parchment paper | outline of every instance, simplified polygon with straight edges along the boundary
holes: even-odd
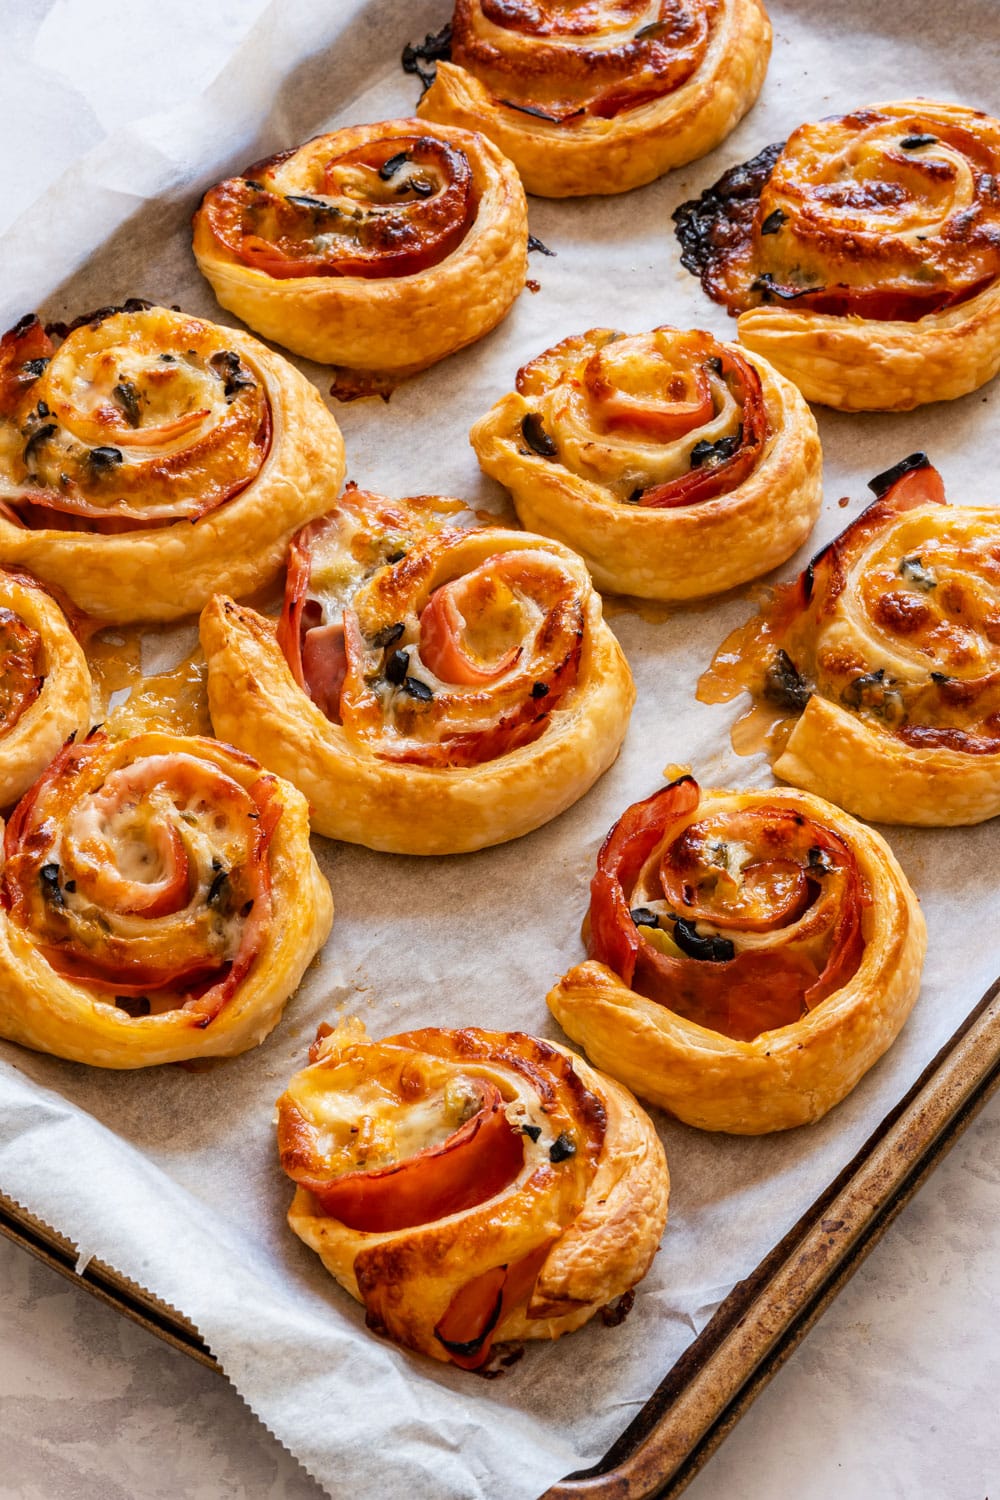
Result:
[[[583,954],[578,933],[598,842],[626,805],[656,788],[667,763],[689,763],[704,785],[769,785],[764,758],[738,759],[727,747],[732,708],[697,705],[693,688],[719,640],[753,609],[746,592],[653,620],[614,606],[610,613],[637,680],[638,701],[620,761],[578,806],[535,835],[478,855],[425,862],[315,841],[338,905],[333,935],[277,1030],[257,1052],[201,1070],[174,1067],[123,1075],[89,1070],[0,1043],[0,1187],[35,1213],[193,1320],[248,1403],[333,1495],[528,1499],[560,1476],[597,1460],[732,1287],[781,1237],[924,1067],[1000,969],[999,827],[887,833],[927,912],[931,938],[922,996],[899,1042],[849,1099],[816,1127],[748,1141],[703,1135],[659,1117],[673,1177],[672,1213],[662,1250],[622,1328],[592,1326],[552,1346],[534,1345],[505,1378],[490,1383],[413,1358],[365,1334],[362,1314],[283,1224],[291,1189],[275,1163],[271,1104],[304,1057],[318,1021],[357,1012],[376,1036],[411,1026],[476,1024],[558,1035],[543,1002],[547,987]],[[203,38],[192,62],[193,5],[147,49],[106,20],[99,33],[107,87],[77,60],[93,56],[94,8],[66,0],[34,8],[18,43],[48,75],[83,155],[60,176],[25,126],[14,175],[23,194],[25,152],[45,189],[3,236],[3,327],[34,306],[56,319],[139,294],[226,322],[190,259],[188,220],[202,190],[249,161],[333,126],[411,112],[418,87],[398,69],[400,47],[446,20],[448,0],[345,0],[326,6],[289,0],[200,16]],[[505,498],[479,471],[465,437],[471,422],[511,385],[517,366],[563,336],[602,323],[638,332],[666,320],[731,336],[732,324],[681,268],[669,218],[675,205],[804,120],[922,91],[1000,113],[994,61],[998,14],[992,0],[961,0],[942,15],[923,4],[774,0],[775,51],[760,104],[714,155],[628,197],[530,204],[531,227],[558,255],[531,258],[540,293],[526,293],[492,336],[406,384],[391,399],[335,408],[346,437],[350,478],[393,494],[442,491],[500,510]],[[815,533],[785,575],[862,508],[866,478],[920,447],[941,467],[953,501],[1000,502],[1000,477],[991,461],[995,386],[953,403],[894,417],[818,414],[825,455],[825,510]],[[124,123],[143,92],[153,104],[168,90],[171,109]],[[231,44],[233,54],[201,98],[195,93]],[[303,365],[325,392],[325,371]]]

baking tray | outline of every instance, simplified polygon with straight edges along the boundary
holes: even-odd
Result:
[[[897,1105],[883,1119],[853,1159],[748,1276],[737,1284],[598,1465],[553,1485],[540,1500],[670,1500],[684,1490],[878,1242],[888,1226],[933,1171],[1000,1084],[1000,983],[998,979]],[[182,1353],[221,1373],[221,1368],[189,1321],[95,1258],[78,1272],[72,1243],[0,1193],[0,1233]]]

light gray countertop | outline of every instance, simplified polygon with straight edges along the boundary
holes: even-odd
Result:
[[[995,1099],[978,1118],[687,1492],[691,1500],[988,1500],[1000,1490],[1000,1099]],[[0,1240],[0,1500],[229,1500],[318,1500],[322,1492],[255,1418],[226,1381],[150,1336],[9,1243]]]

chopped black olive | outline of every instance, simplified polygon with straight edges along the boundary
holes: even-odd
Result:
[[[766,217],[761,225],[760,234],[764,236],[776,234],[787,220],[787,215],[781,208],[777,208]]]
[[[11,329],[11,334],[16,338],[27,332],[30,329],[38,322],[37,314],[33,313],[24,314]]]
[[[290,203],[314,211],[312,212],[334,216],[339,216],[340,211],[337,206],[307,195],[291,195],[286,195],[286,201]]]
[[[23,460],[26,466],[30,469],[39,447],[56,433],[57,429],[56,424],[47,423],[36,430],[29,439],[23,450]]]
[[[139,426],[141,416],[140,409],[139,394],[135,386],[129,379],[121,378],[112,391],[112,397],[124,414],[130,426],[135,429]]]
[[[922,565],[922,559],[918,556],[902,558],[898,570],[901,576],[923,592],[929,592],[936,588],[938,581],[932,573]]]
[[[667,25],[666,21],[660,20],[648,24],[639,29],[635,34],[633,41],[639,41],[656,38],[663,34]]]
[[[22,368],[23,372],[29,375],[33,378],[39,377],[44,371],[50,361],[48,358],[42,357],[26,361]]]
[[[502,97],[500,103],[518,112],[553,123],[558,124],[581,115],[585,112],[582,107],[567,115],[561,117],[534,106],[519,103]]]
[[[388,158],[378,170],[379,177],[384,181],[390,180],[400,168],[410,160],[409,153],[405,150]]]
[[[930,462],[925,452],[914,452],[890,468],[878,474],[868,481],[867,487],[880,499],[899,479],[909,472],[930,466]]]
[[[225,350],[214,354],[209,361],[210,366],[224,381],[224,394],[228,403],[241,389],[255,389],[256,381],[235,351]]]
[[[718,935],[704,936],[698,933],[695,924],[678,917],[675,924],[673,935],[674,940],[683,953],[696,960],[712,962],[727,962],[735,956],[735,947],[730,939]]]
[[[763,695],[766,700],[778,706],[799,710],[803,709],[811,696],[813,690],[799,672],[785,651],[779,648],[764,677]]]
[[[50,409],[44,400],[39,400],[37,404],[37,412],[39,416],[44,418],[50,414]]]
[[[229,872],[223,868],[218,868],[209,887],[206,898],[206,904],[215,905],[220,899],[224,888],[229,880]],[[213,861],[213,866],[218,862]]]
[[[541,1134],[541,1126],[527,1124],[521,1126],[521,1132],[533,1142],[537,1142]]]
[[[523,418],[521,424],[522,435],[528,446],[541,456],[547,458],[552,458],[556,456],[558,451],[556,443],[543,427],[540,415],[534,412],[529,412]]]
[[[885,668],[880,668],[870,673],[863,674],[852,680],[842,692],[844,704],[856,710],[865,709],[892,724],[900,722],[906,716],[901,693],[885,681]]]
[[[530,696],[534,699],[541,699],[548,695],[549,691],[548,685],[543,682],[535,682],[532,687]]]
[[[784,302],[789,302],[810,294],[824,290],[822,286],[793,287],[777,283],[771,273],[765,272],[755,279],[750,286],[750,291],[761,293],[763,302],[767,305],[774,296]]]
[[[554,1165],[570,1158],[576,1154],[576,1145],[566,1132],[562,1132],[553,1143],[549,1150],[550,1160]]]
[[[104,472],[115,468],[124,461],[122,452],[118,448],[103,445],[91,449],[88,456],[91,467],[98,472]]]
[[[250,914],[254,905],[254,900],[251,898],[242,905],[240,914],[243,919],[246,919]]]
[[[833,868],[824,852],[817,846],[812,846],[808,851],[808,859],[807,872],[817,878],[824,876]]]
[[[371,643],[375,648],[383,649],[395,643],[402,635],[405,627],[401,621],[383,628],[371,637]]]
[[[638,907],[630,911],[630,916],[635,926],[646,926],[654,928],[660,928],[660,920],[658,915],[650,909],[645,907]]]
[[[409,651],[397,649],[387,658],[385,666],[385,676],[390,683],[397,686],[402,685],[407,674],[410,657]]]
[[[721,438],[714,443],[702,439],[693,446],[690,456],[690,465],[693,470],[709,462],[714,463],[722,462],[733,456],[742,443],[743,437],[742,425],[734,434]]]
[[[389,564],[394,564],[403,559],[406,555],[406,548],[402,549],[398,549],[387,556],[386,561]]]
[[[556,257],[556,252],[550,248],[540,239],[533,234],[529,234],[528,238],[527,247],[528,253],[538,252],[548,257]]]
[[[39,876],[43,897],[55,907],[62,909],[65,905],[65,899],[59,884],[59,865],[55,863],[50,863],[40,867]]]
[[[161,353],[159,357],[161,362],[170,363],[176,362],[175,360],[175,356],[169,353]]]
[[[426,683],[410,676],[405,676],[401,685],[404,691],[410,696],[420,701],[427,702],[433,700],[433,691]]]
[[[254,179],[244,178],[244,181],[247,186],[257,191],[266,191],[264,184]]]
[[[716,374],[721,376],[723,373],[723,363],[721,357],[717,356],[710,356],[705,363],[707,368]]]
[[[402,187],[400,191],[412,191],[422,198],[426,198],[434,194],[437,190],[434,183],[424,178],[413,177]]]
[[[150,1014],[150,1002],[147,996],[125,996],[117,995],[115,999],[115,1006],[122,1010],[132,1018],[140,1018]]]
[[[938,685],[942,685],[952,681],[949,674],[933,671],[930,674],[931,680]]]
[[[908,151],[918,149],[928,145],[937,144],[938,138],[931,134],[914,134],[901,139],[900,144],[901,148]]]
[[[438,33],[427,33],[423,43],[407,44],[402,51],[401,66],[406,73],[416,75],[420,80],[425,92],[434,80],[436,73],[436,63],[440,60],[449,60],[451,53],[452,29],[451,22],[447,22]],[[422,67],[421,64],[430,64],[430,67]]]
[[[642,487],[636,487],[629,495],[627,498],[627,503],[632,504],[636,504],[640,503],[644,490]]]
[[[75,892],[76,888],[76,881],[71,879],[64,882],[64,890],[71,894]]]

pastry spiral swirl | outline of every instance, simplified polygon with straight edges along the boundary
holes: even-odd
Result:
[[[31,1047],[102,1067],[132,1068],[200,1056],[233,1055],[259,1043],[277,1023],[286,1001],[329,931],[333,913],[329,890],[310,852],[307,808],[300,794],[232,747],[209,740],[153,732],[114,743],[99,732],[80,743],[69,743],[21,800],[7,824],[0,901],[0,1035]]]
[[[452,29],[451,60],[438,63],[436,78],[418,107],[422,118],[484,131],[516,165],[528,192],[551,197],[628,191],[708,152],[727,136],[757,98],[770,56],[771,26],[760,0],[594,0],[568,5],[549,0],[528,7],[513,0],[456,0]]]
[[[91,681],[84,652],[58,602],[37,581],[26,574],[0,569],[0,808],[13,804],[56,756],[67,739],[90,728]]]
[[[330,504],[343,481],[344,459],[340,432],[315,389],[291,365],[245,334],[134,299],[46,332],[35,315],[27,316],[0,340],[0,557],[59,587],[80,608],[99,621],[168,621],[201,608],[216,584],[244,594],[276,576],[291,533]]]
[[[358,1023],[327,1034],[310,1052],[312,1065],[295,1077],[278,1103],[278,1139],[282,1165],[297,1186],[288,1221],[345,1289],[365,1306],[368,1327],[413,1351],[472,1370],[487,1363],[494,1343],[531,1338],[555,1338],[584,1324],[603,1305],[629,1291],[646,1273],[661,1240],[670,1184],[663,1151],[650,1121],[627,1092],[564,1049],[518,1032],[420,1030],[372,1042]]]
[[[394,502],[349,487],[335,512],[301,532],[292,545],[283,615],[276,636],[268,620],[219,596],[205,609],[201,628],[213,725],[307,793],[318,832],[392,852],[443,853],[466,851],[514,838],[546,822],[582,796],[618,754],[634,696],[631,675],[580,560],[560,544],[493,526],[460,526],[472,518],[459,501],[430,496]]]
[[[703,701],[727,701],[745,688],[754,697],[756,722],[764,721],[774,770],[782,778],[832,799],[860,816],[883,822],[936,826],[975,823],[1000,814],[1000,581],[997,570],[1000,528],[995,507],[948,506],[940,476],[923,454],[915,454],[870,482],[878,498],[815,558],[794,583],[779,586],[759,614],[724,641],[698,692]]]
[[[786,789],[761,792],[703,791],[686,775],[626,811],[601,848],[591,889],[587,962],[568,972],[547,998],[559,1023],[594,1061],[639,1094],[700,1128],[752,1135],[816,1120],[847,1094],[896,1037],[917,995],[926,941],[925,925],[914,895],[884,840],[838,809],[808,794]]]
[[[509,487],[522,525],[571,545],[584,558],[599,588],[656,599],[686,599],[722,591],[766,572],[790,556],[809,533],[820,508],[821,453],[814,420],[798,390],[761,359],[701,331],[663,327],[631,337],[605,328],[565,339],[518,371],[516,391],[502,398],[472,429],[471,440],[483,470]]]
[[[954,105],[915,100],[879,105],[798,128],[784,145],[768,148],[676,212],[685,265],[700,275],[708,294],[739,315],[739,338],[795,381],[807,398],[846,410],[905,410],[928,401],[953,398],[978,387],[1000,370],[1000,122],[980,112]]]
[[[471,132],[405,119],[343,129],[279,154],[210,189],[194,218],[194,255],[221,303],[261,334],[310,359],[399,377],[420,370],[487,333],[503,318],[523,286],[526,274],[527,226],[524,192],[512,166],[488,140]],[[468,298],[469,278],[475,279],[476,298]]]

